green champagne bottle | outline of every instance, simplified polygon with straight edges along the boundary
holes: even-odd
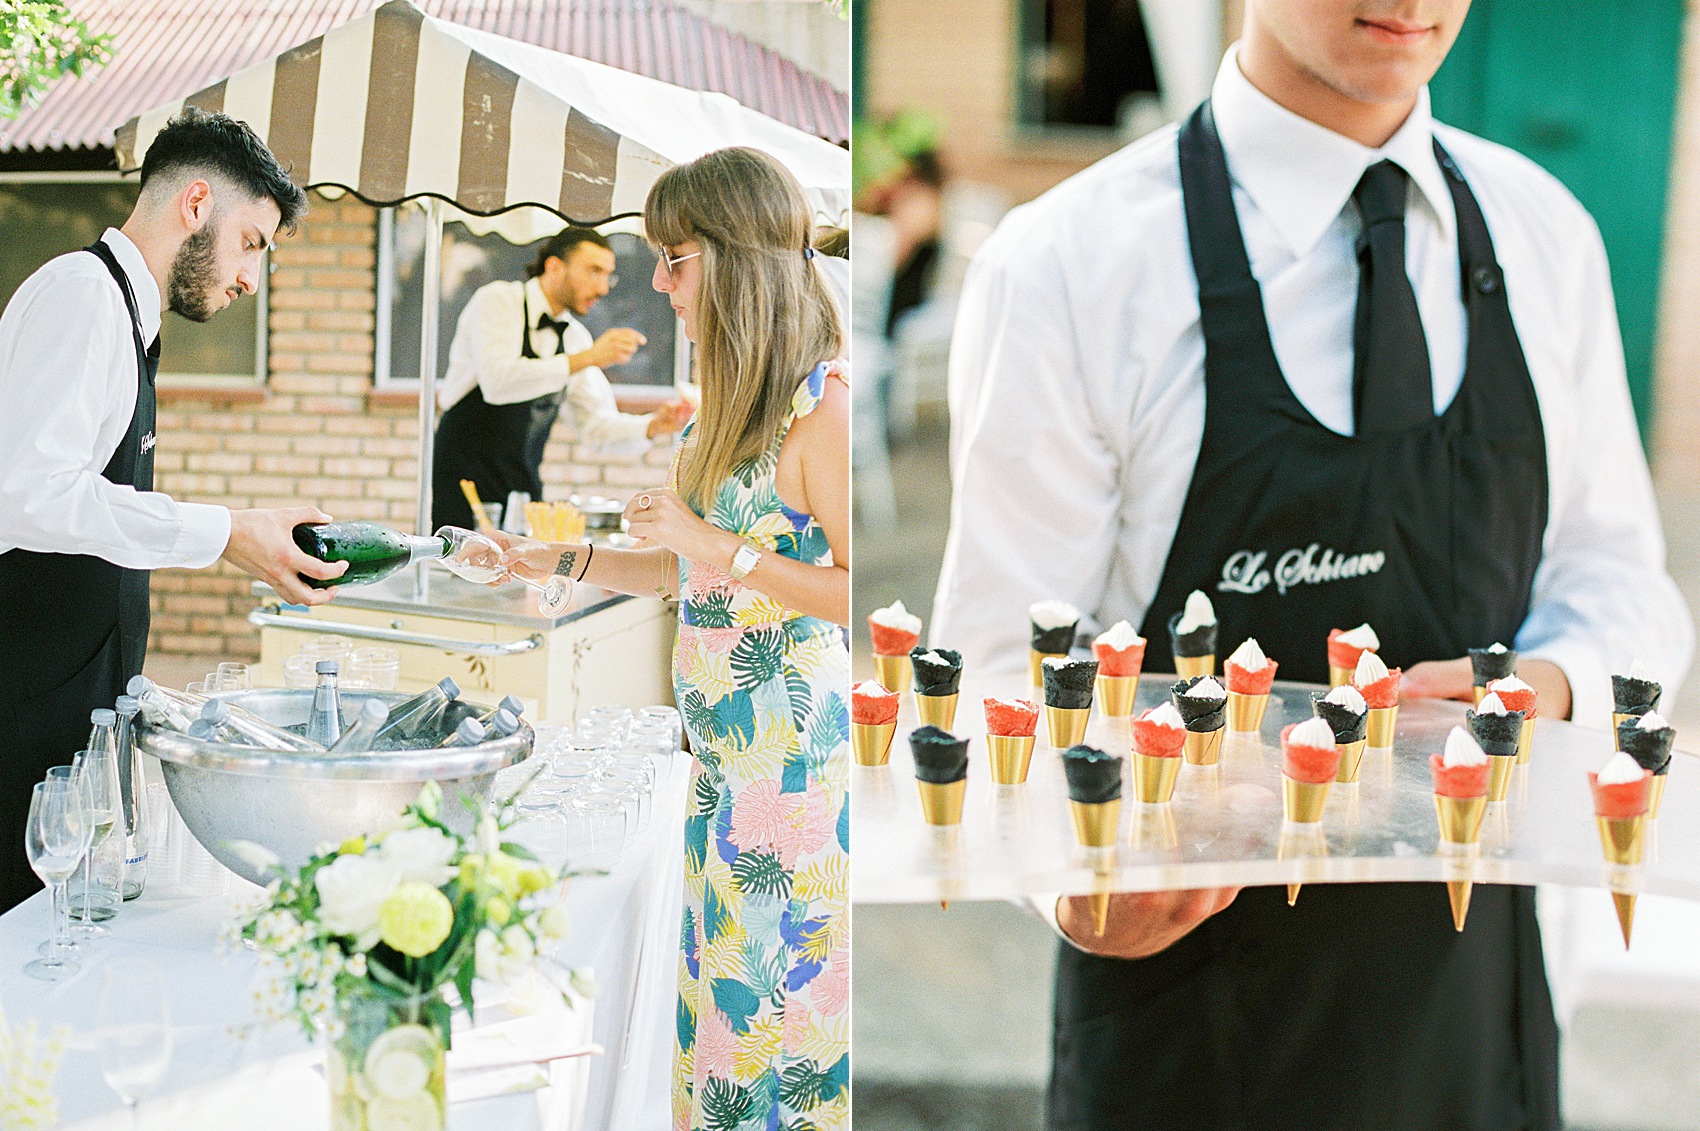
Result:
[[[357,521],[320,524],[301,524],[293,528],[293,540],[304,553],[326,562],[346,561],[350,566],[340,578],[320,580],[298,575],[309,587],[321,589],[344,585],[370,584],[382,580],[414,561],[443,558],[450,550],[442,537],[408,535],[378,523]]]

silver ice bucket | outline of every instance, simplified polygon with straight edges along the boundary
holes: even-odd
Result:
[[[443,790],[442,819],[457,831],[468,832],[489,799],[496,772],[529,758],[535,733],[523,720],[520,732],[471,747],[389,750],[333,758],[212,742],[153,727],[138,728],[137,746],[161,760],[167,788],[187,827],[217,860],[245,879],[262,885],[270,880],[232,850],[232,842],[251,841],[277,853],[286,868],[298,868],[322,846],[390,827],[427,781],[439,781]],[[265,689],[218,694],[279,726],[305,724],[312,705],[313,689]],[[339,695],[345,724],[353,723],[365,699],[372,698],[394,705],[412,696],[392,692],[347,689]],[[456,700],[443,716],[443,734],[450,733],[462,718],[484,714],[491,708]]]

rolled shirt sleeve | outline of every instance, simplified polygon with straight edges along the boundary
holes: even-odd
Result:
[[[230,514],[225,507],[177,502],[167,495],[112,483],[100,474],[118,445],[111,438],[115,427],[119,437],[132,418],[136,396],[135,357],[128,313],[117,290],[107,285],[105,270],[48,269],[25,283],[0,318],[0,548],[94,556],[128,569],[202,568],[218,560],[229,540]]]

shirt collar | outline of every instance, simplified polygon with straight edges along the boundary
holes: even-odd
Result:
[[[1295,256],[1306,255],[1349,202],[1353,190],[1367,167],[1383,159],[1392,160],[1406,171],[1418,189],[1417,198],[1439,222],[1443,234],[1450,238],[1455,220],[1454,204],[1433,151],[1433,122],[1426,86],[1419,94],[1415,108],[1392,138],[1382,148],[1371,149],[1283,108],[1252,85],[1238,68],[1237,45],[1228,49],[1212,89],[1213,112],[1233,181],[1251,198]]]
[[[160,332],[162,317],[162,306],[159,288],[141,252],[131,239],[115,228],[107,228],[102,236],[102,241],[108,246],[129,280],[137,305],[144,345],[150,345]]]

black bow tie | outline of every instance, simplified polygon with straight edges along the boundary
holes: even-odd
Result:
[[[555,320],[546,312],[542,312],[539,317],[535,329],[542,330],[551,329],[563,335],[570,324],[567,320]]]

